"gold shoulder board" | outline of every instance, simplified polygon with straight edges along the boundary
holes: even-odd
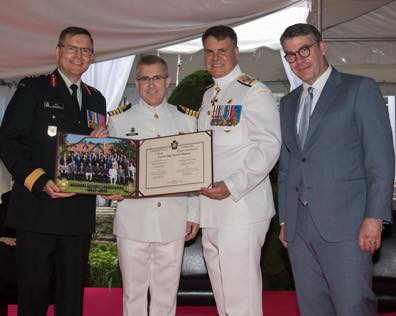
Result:
[[[114,110],[108,112],[107,114],[110,116],[112,116],[120,114],[130,109],[131,107],[131,103],[127,104],[125,104],[121,105]]]
[[[178,104],[177,108],[179,111],[187,115],[192,116],[196,118],[200,117],[199,116],[199,111],[193,110],[185,106],[179,105]]]
[[[242,74],[242,75],[238,77],[237,81],[242,84],[247,86],[250,87],[257,81],[256,79],[245,74]]]

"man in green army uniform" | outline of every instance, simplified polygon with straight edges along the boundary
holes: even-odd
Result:
[[[93,41],[90,33],[81,27],[69,27],[62,31],[55,51],[58,67],[51,75],[23,79],[8,106],[3,121],[0,132],[0,156],[15,181],[11,196],[6,224],[17,229],[18,311],[18,315],[42,316],[46,313],[55,279],[55,295],[57,315],[68,315],[77,316],[82,314],[83,292],[83,283],[88,257],[90,238],[95,226],[95,196],[86,196],[60,192],[53,179],[55,170],[56,154],[56,132],[66,132],[80,134],[88,134],[99,137],[108,136],[105,126],[88,126],[87,117],[95,113],[106,114],[105,100],[101,93],[81,81],[81,76],[88,68],[93,59]]]

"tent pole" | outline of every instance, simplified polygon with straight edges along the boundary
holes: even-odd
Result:
[[[320,33],[321,32],[322,34],[322,26],[323,28],[322,21],[322,13],[323,5],[322,0],[316,0],[317,2],[317,27]]]

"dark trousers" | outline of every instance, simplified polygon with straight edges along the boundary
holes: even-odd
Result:
[[[293,271],[300,313],[301,316],[376,316],[376,297],[371,289],[372,279],[372,257],[370,253],[361,251],[358,246],[357,235],[355,240],[349,240],[337,242],[329,242],[323,239],[310,214],[309,206],[304,206],[300,204],[298,210],[298,215],[295,238],[288,245],[288,251]]]
[[[0,284],[16,285],[16,247],[7,245],[4,243],[0,242]]]
[[[18,316],[45,316],[54,290],[57,316],[77,316],[82,315],[84,281],[84,277],[87,266],[90,241],[90,235],[83,235],[73,236],[44,234],[17,230],[17,261],[18,283]]]

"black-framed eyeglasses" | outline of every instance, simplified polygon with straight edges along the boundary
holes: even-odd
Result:
[[[139,78],[135,78],[142,84],[149,84],[149,82],[158,83],[162,82],[162,80],[164,80],[169,77],[167,76],[162,76],[159,75],[151,77],[145,76],[143,76]]]
[[[72,45],[64,45],[62,44],[57,46],[62,47],[63,47],[69,55],[70,54],[76,54],[80,53],[85,57],[89,57],[93,54],[93,50],[91,48],[83,47],[79,47]]]
[[[316,44],[318,44],[319,43],[315,42],[314,43],[308,46],[304,46],[302,47],[298,50],[294,52],[287,52],[284,56],[285,60],[289,63],[293,63],[295,62],[297,58],[297,53],[300,57],[304,58],[307,58],[310,54],[310,48]]]

